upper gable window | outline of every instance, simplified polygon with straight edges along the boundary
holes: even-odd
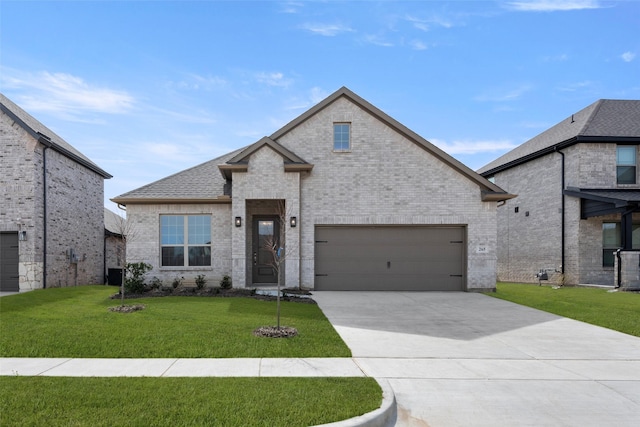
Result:
[[[334,123],[334,140],[333,151],[338,152],[347,152],[351,150],[350,141],[350,131],[351,123]]]
[[[617,162],[616,166],[617,180],[617,184],[636,184],[636,146],[617,146]]]

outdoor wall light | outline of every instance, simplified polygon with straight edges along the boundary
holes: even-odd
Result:
[[[297,218],[294,216],[290,218],[290,226],[292,227],[296,227],[297,225]]]
[[[18,236],[19,237],[19,241],[26,241],[27,239],[27,235],[26,231],[19,231]]]
[[[239,217],[235,217],[235,226],[237,227],[241,227],[242,225],[242,221],[241,217],[237,216]]]

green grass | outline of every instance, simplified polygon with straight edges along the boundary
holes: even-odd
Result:
[[[99,285],[39,290],[0,298],[0,357],[153,358],[221,358],[278,357],[351,357],[350,351],[316,304],[281,302],[281,325],[296,327],[299,333],[297,337],[282,339],[261,338],[253,335],[251,331],[261,326],[276,325],[276,302],[242,298],[186,297],[168,297],[127,300],[126,304],[145,304],[144,310],[126,314],[108,311],[108,307],[120,305],[120,301],[108,298],[117,291],[113,288]]]
[[[608,292],[604,289],[576,287],[564,287],[557,289],[547,286],[541,286],[526,284],[504,283],[498,283],[496,292],[488,295],[570,318],[640,337],[640,294],[628,292]]]
[[[381,389],[373,378],[99,378],[34,377],[0,377],[0,418],[3,426],[211,426],[306,426],[338,421],[360,415],[379,408],[382,397]]]

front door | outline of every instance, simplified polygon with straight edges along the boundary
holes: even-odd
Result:
[[[263,216],[261,217],[254,217],[253,222],[253,235],[252,262],[253,266],[252,271],[253,284],[262,284],[277,283],[277,279],[276,272],[273,265],[273,252],[266,247],[277,241],[279,234],[279,222],[277,216],[271,216],[267,217]]]

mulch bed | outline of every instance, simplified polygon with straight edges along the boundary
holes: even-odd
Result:
[[[179,287],[175,289],[167,287],[150,289],[142,293],[125,293],[125,299],[131,299],[155,297],[176,296],[203,297],[241,297],[250,298],[267,301],[277,301],[276,295],[264,295],[252,288],[235,288],[227,289],[206,287],[202,289],[198,289],[194,287]],[[281,289],[281,301],[287,301],[300,303],[317,304],[311,297],[311,293],[307,290],[295,288],[288,288],[286,289]],[[121,295],[119,292],[111,296],[111,299],[120,299]]]
[[[114,312],[125,313],[129,313],[141,310],[142,310],[146,307],[142,304],[136,304],[132,305],[128,305],[114,306],[108,308],[109,311]]]
[[[254,335],[259,337],[276,338],[287,338],[296,336],[298,333],[297,329],[292,327],[282,326],[279,328],[275,326],[264,326],[254,330],[253,333]]]

